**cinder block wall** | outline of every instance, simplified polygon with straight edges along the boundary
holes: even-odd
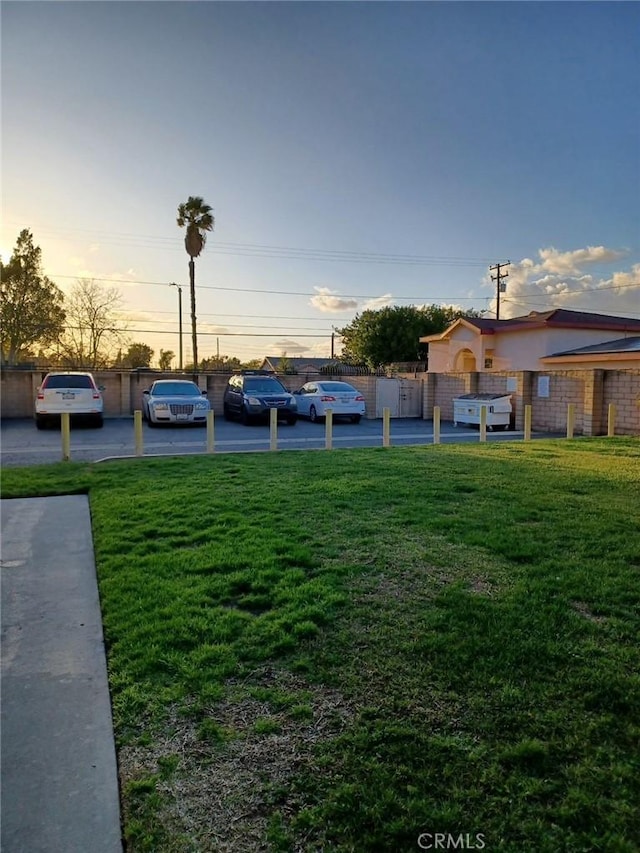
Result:
[[[568,403],[575,403],[575,434],[595,435],[606,434],[609,403],[616,405],[616,435],[640,435],[640,370],[607,370],[573,371],[425,374],[423,380],[422,411],[424,419],[432,419],[434,406],[440,406],[442,421],[453,421],[453,398],[470,392],[511,394],[517,429],[523,429],[524,405],[532,405],[532,428],[537,431],[562,432],[566,429]],[[157,378],[193,378],[192,374],[167,374],[130,371],[94,371],[97,383],[104,387],[105,413],[107,417],[127,417],[142,406],[142,392]],[[32,417],[36,392],[47,371],[29,371],[4,368],[0,373],[1,414],[3,418]],[[206,374],[198,377],[198,384],[205,390],[217,416],[222,417],[224,392],[229,376],[224,374]],[[376,376],[349,376],[343,378],[359,390],[365,398],[368,418],[376,418]],[[286,387],[293,392],[312,377],[299,375],[282,376]],[[549,397],[540,396],[539,377],[549,377]]]
[[[549,397],[540,397],[538,384],[534,381],[532,391],[532,430],[539,431],[561,432],[566,429],[568,407],[569,403],[575,403],[575,434],[582,434],[584,430],[584,404],[586,375],[590,371],[556,371],[537,375],[549,377]]]
[[[612,402],[616,407],[616,434],[640,435],[640,371],[603,371],[602,423],[606,431],[608,407]]]
[[[640,371],[634,370],[597,370],[499,372],[426,374],[423,401],[423,418],[432,420],[434,406],[440,406],[442,421],[453,420],[453,398],[470,392],[511,394],[516,429],[522,430],[524,422],[524,406],[532,406],[532,429],[542,432],[562,432],[566,430],[569,402],[575,404],[575,434],[596,435],[606,434],[608,405],[612,402],[616,407],[615,433],[621,435],[640,435]],[[542,396],[539,379],[548,376],[549,396]]]

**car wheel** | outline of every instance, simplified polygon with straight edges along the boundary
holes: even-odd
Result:
[[[223,406],[223,416],[226,421],[228,421],[232,420],[232,415],[228,405],[225,403]]]
[[[251,419],[249,415],[244,406],[243,406],[240,413],[240,419],[242,424],[245,425],[249,425],[251,421]]]
[[[291,426],[294,426],[297,422],[297,417],[295,416],[289,416],[291,417],[287,417],[287,424]]]
[[[38,430],[42,430],[46,429],[47,423],[45,418],[39,415],[37,415],[35,419],[36,427]]]
[[[318,422],[319,418],[317,414],[317,411],[314,405],[311,405],[309,412],[309,418],[312,423]]]
[[[359,414],[355,414],[357,415],[353,415],[351,418],[352,423],[357,424],[359,423],[361,419],[361,415]]]
[[[151,428],[155,428],[159,425],[152,418],[151,414],[149,411],[148,418],[148,426]]]
[[[104,422],[103,415],[95,415],[92,422],[95,428],[102,428],[104,424]]]

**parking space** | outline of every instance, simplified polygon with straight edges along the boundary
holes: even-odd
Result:
[[[19,466],[58,462],[61,458],[61,435],[58,427],[38,432],[32,419],[3,420],[0,430],[0,461],[3,466]],[[107,458],[136,455],[133,418],[106,419],[103,429],[78,426],[71,429],[71,458],[75,461],[96,461]],[[143,428],[143,447],[145,455],[166,455],[207,452],[207,434],[205,428],[186,426],[151,429],[145,424]],[[215,418],[214,449],[218,452],[260,451],[271,449],[269,425],[244,425]],[[333,424],[333,446],[337,448],[383,446],[383,421],[366,419],[357,424],[339,421]],[[320,449],[325,447],[325,424],[299,420],[295,426],[278,424],[278,450],[306,449]],[[392,445],[418,445],[433,443],[433,424],[421,419],[392,419],[390,436]],[[441,428],[442,443],[479,441],[478,429],[445,423]],[[522,439],[522,432],[487,432],[487,441]]]

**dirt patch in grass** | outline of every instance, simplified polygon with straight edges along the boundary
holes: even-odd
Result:
[[[582,616],[589,621],[599,624],[603,624],[606,620],[605,617],[596,615],[592,612],[587,604],[581,601],[571,601],[571,607]]]
[[[318,743],[338,736],[353,717],[354,710],[339,692],[323,687],[311,686],[302,678],[284,670],[265,668],[255,672],[246,680],[228,683],[227,698],[198,714],[199,720],[172,706],[163,731],[154,738],[153,747],[125,746],[120,751],[120,776],[123,789],[137,780],[153,778],[162,804],[156,815],[168,836],[181,839],[179,850],[216,851],[223,853],[267,850],[268,819],[276,807],[285,818],[296,813],[306,805],[303,792],[292,787],[292,779],[303,768],[312,764],[314,748]],[[134,844],[129,849],[143,849]],[[169,765],[171,772],[162,772]]]

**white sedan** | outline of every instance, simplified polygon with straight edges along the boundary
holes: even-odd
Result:
[[[210,409],[209,401],[205,398],[206,391],[201,391],[194,382],[182,380],[157,380],[150,388],[143,391],[143,418],[148,421],[150,427],[154,427],[160,424],[195,424],[206,425],[207,414]]]
[[[365,398],[357,389],[345,382],[329,380],[323,380],[307,383],[295,393],[298,404],[298,415],[309,418],[312,423],[325,418],[327,409],[331,409],[334,417],[348,417],[353,423],[358,423],[365,412]]]

